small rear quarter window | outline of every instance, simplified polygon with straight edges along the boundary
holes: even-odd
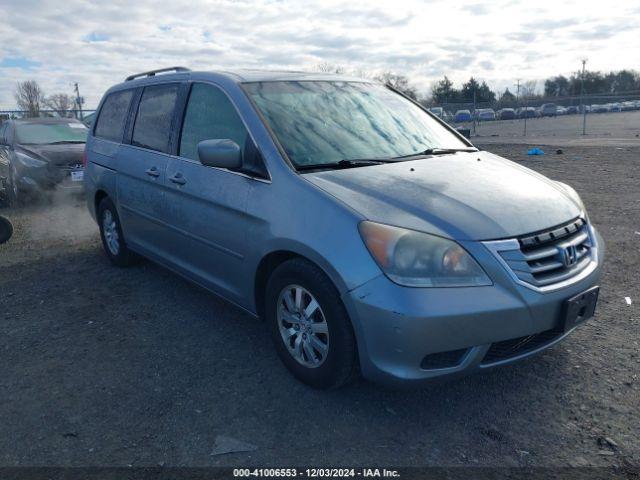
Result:
[[[95,131],[95,136],[101,138],[118,142],[122,141],[126,120],[134,90],[125,90],[123,91],[115,92],[108,95],[104,102],[99,114],[96,124]]]

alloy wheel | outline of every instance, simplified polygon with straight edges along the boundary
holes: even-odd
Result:
[[[278,327],[283,341],[290,355],[299,363],[308,368],[316,368],[323,364],[327,357],[329,350],[329,331],[325,316],[317,300],[310,292],[300,285],[288,285],[279,293],[277,312]]]
[[[120,247],[119,236],[116,222],[111,210],[104,210],[102,224],[104,234],[105,242],[111,254],[115,256],[119,255]]]

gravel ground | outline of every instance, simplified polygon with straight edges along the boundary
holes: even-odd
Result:
[[[390,391],[362,381],[337,392],[316,392],[295,381],[278,361],[263,323],[150,262],[125,270],[110,266],[101,250],[97,230],[80,199],[60,198],[53,203],[3,211],[15,222],[16,236],[0,250],[0,465],[147,466],[201,466],[438,465],[549,466],[588,465],[629,467],[640,465],[640,388],[639,369],[640,239],[639,148],[570,147],[561,154],[527,158],[525,145],[491,145],[486,148],[574,186],[584,198],[591,217],[608,244],[607,259],[597,316],[565,340],[538,357],[492,372],[413,391]],[[248,451],[220,455],[227,449]]]

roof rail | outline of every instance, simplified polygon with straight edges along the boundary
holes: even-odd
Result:
[[[131,81],[137,78],[146,77],[154,77],[157,73],[172,72],[187,72],[192,71],[185,67],[177,66],[170,67],[159,69],[153,70],[132,75],[126,77],[125,81]]]

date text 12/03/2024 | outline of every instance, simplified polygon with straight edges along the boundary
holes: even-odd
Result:
[[[368,478],[397,478],[401,476],[397,470],[374,468],[351,469],[349,468],[311,468],[300,470],[293,468],[289,469],[268,468],[266,469],[234,469],[233,476],[238,478],[247,477],[256,477],[260,478],[273,477],[296,478],[294,477],[309,478],[353,478],[357,477]]]

